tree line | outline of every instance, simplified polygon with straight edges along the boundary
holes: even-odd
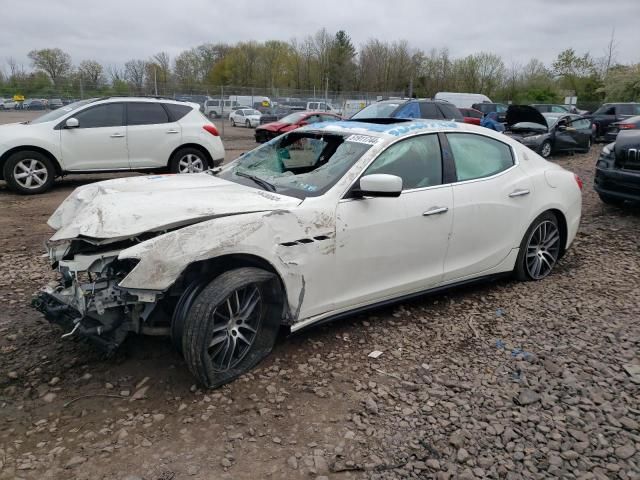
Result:
[[[453,57],[447,49],[419,50],[403,40],[388,42],[371,39],[357,49],[348,34],[341,30],[334,34],[322,29],[313,35],[287,42],[272,40],[262,42],[208,43],[183,51],[173,59],[164,51],[145,59],[130,59],[122,65],[104,65],[93,59],[86,59],[74,64],[70,55],[59,48],[36,49],[28,53],[30,64],[26,68],[13,58],[7,59],[4,68],[0,69],[0,95],[20,94],[31,96],[63,95],[72,97],[113,94],[131,94],[216,93],[219,86],[242,87],[274,95],[282,89],[316,91],[320,97],[326,89],[336,95],[348,96],[350,92],[395,92],[404,96],[432,97],[437,91],[453,91],[482,93],[496,99],[518,102],[561,102],[566,95],[577,95],[581,102],[628,101],[640,99],[640,64],[619,64],[616,59],[616,41],[613,33],[603,56],[597,57],[588,52],[577,52],[571,48],[561,51],[551,65],[534,58],[521,62],[506,63],[500,56],[490,52],[482,52],[458,58]]]

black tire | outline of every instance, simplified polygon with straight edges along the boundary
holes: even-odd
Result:
[[[617,206],[621,206],[624,204],[624,200],[616,197],[605,194],[600,193],[599,196],[602,202],[608,205]]]
[[[56,170],[52,161],[45,155],[36,151],[25,150],[14,153],[10,156],[5,163],[3,169],[3,175],[10,189],[17,193],[25,195],[38,194],[43,193],[50,189],[53,184],[56,174]],[[26,178],[19,178],[18,175],[29,173]]]
[[[182,342],[182,350],[189,369],[202,385],[208,388],[215,388],[229,382],[248,371],[271,352],[276,340],[282,317],[282,295],[277,278],[273,274],[258,268],[247,267],[231,270],[223,273],[212,281],[198,294],[185,318]],[[245,317],[233,315],[231,304],[238,302],[238,314],[243,310],[245,301],[251,302],[255,295],[259,295],[259,301],[247,314],[248,319],[237,321]],[[250,337],[250,343],[240,342],[240,338]],[[230,359],[226,361],[229,347],[231,352]],[[255,330],[252,334],[249,327]],[[223,317],[227,311],[227,318]]]
[[[230,120],[230,122],[232,127],[236,127],[236,124],[234,120],[233,119],[232,117]]]
[[[169,169],[171,173],[198,173],[207,170],[210,166],[206,155],[199,149],[191,147],[185,147],[176,151],[169,161]],[[185,162],[191,162],[192,167],[184,163]],[[193,171],[187,171],[191,168]]]
[[[546,159],[550,157],[552,153],[552,146],[550,140],[546,140],[540,145],[539,149],[539,153],[542,157]]]
[[[521,281],[534,281],[543,279],[551,273],[557,262],[560,256],[562,236],[558,225],[558,221],[555,215],[550,212],[544,212],[535,219],[527,230],[521,242],[518,257],[517,256],[514,272],[516,278]],[[552,226],[555,230],[557,237],[554,244],[549,248],[534,249],[534,246],[537,242],[536,233],[542,224]],[[531,263],[536,264],[541,264],[545,270],[536,275]],[[535,253],[535,257],[528,256],[528,252]]]
[[[251,125],[249,120],[248,119],[245,123],[245,127],[247,128],[251,128]]]

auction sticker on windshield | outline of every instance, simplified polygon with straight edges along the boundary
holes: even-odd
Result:
[[[346,138],[346,141],[357,143],[360,143],[370,145],[375,145],[380,139],[381,138],[365,135],[358,135],[354,134]]]

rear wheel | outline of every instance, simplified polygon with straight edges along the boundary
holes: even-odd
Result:
[[[170,171],[173,173],[177,173],[181,174],[186,173],[199,173],[205,171],[208,166],[208,162],[204,154],[200,150],[190,147],[179,149],[172,157],[170,161]]]
[[[547,140],[545,141],[544,141],[540,148],[540,155],[545,159],[550,157],[552,152],[552,149],[551,142]]]
[[[42,193],[50,189],[54,181],[55,175],[55,167],[49,158],[40,152],[34,151],[21,151],[15,153],[8,158],[3,169],[3,175],[10,189],[21,194],[37,194]]]
[[[518,279],[524,281],[540,280],[549,275],[555,266],[560,255],[561,243],[561,236],[557,219],[551,212],[545,212],[535,219],[527,231],[521,243],[519,253],[516,262],[515,274]]]
[[[246,120],[245,124],[246,128],[251,128],[251,125],[249,120]]]
[[[232,127],[235,127],[236,125],[236,124],[233,118],[231,118],[230,121]]]
[[[280,324],[282,313],[281,293],[273,274],[261,269],[248,267],[235,269],[221,274],[205,287],[196,297],[186,316],[182,336],[182,349],[189,369],[205,387],[214,388],[224,384],[245,373],[270,353],[275,343]]]

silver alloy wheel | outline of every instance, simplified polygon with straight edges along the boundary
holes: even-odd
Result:
[[[255,284],[250,284],[232,292],[227,299],[219,304],[211,314],[213,326],[211,339],[207,352],[216,371],[221,372],[228,371],[238,365],[250,349],[253,344],[262,320],[263,302],[261,291]]]
[[[551,145],[549,142],[545,142],[542,146],[541,152],[541,156],[544,158],[546,158],[550,156],[551,154]]]
[[[22,187],[28,189],[35,189],[40,187],[45,184],[48,179],[49,173],[45,165],[40,160],[27,158],[19,161],[14,168],[13,175],[16,182]]]
[[[178,165],[178,173],[199,173],[204,171],[204,162],[201,158],[194,154],[190,153],[180,158]]]
[[[546,220],[538,225],[533,231],[530,236],[527,243],[526,258],[526,266],[528,274],[535,280],[541,279],[549,275],[557,261],[560,249],[560,233],[558,227],[552,221]]]

